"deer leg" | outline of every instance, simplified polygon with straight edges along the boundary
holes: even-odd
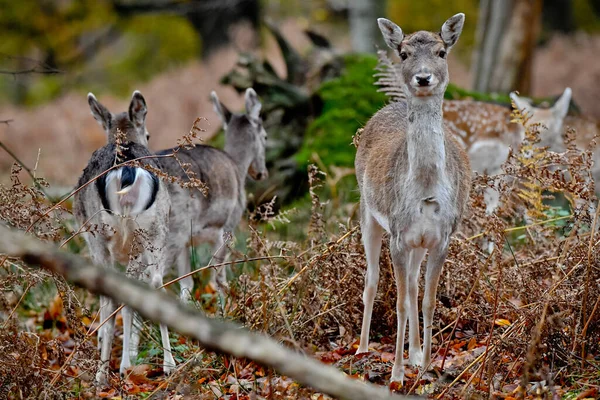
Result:
[[[130,348],[129,355],[130,353],[130,359],[135,361],[137,360],[139,343],[140,338],[141,324],[141,320],[140,322],[141,317],[134,312],[133,313]],[[136,316],[137,315],[137,319]]]
[[[107,320],[103,327],[103,331],[101,344],[100,365],[96,375],[96,382],[100,385],[106,385],[108,382],[108,372],[113,340],[115,319],[114,316]],[[104,311],[106,316],[104,320],[113,313],[116,308],[113,300],[109,297],[101,296],[101,307]]]
[[[408,272],[408,310],[409,332],[409,357],[408,364],[416,366],[421,365],[423,354],[421,350],[418,308],[418,296],[420,269],[421,264],[426,252],[426,248],[416,248],[411,251]]]
[[[130,349],[130,343],[132,327],[133,311],[130,307],[126,306],[122,309],[123,327],[123,342],[122,357],[119,371],[120,371],[121,376],[124,376],[126,370],[131,366]]]
[[[162,323],[159,325],[161,336],[161,340],[164,353],[163,364],[163,370],[165,375],[169,375],[175,368],[176,364],[172,354],[167,325]],[[156,289],[160,288],[163,284],[163,280],[162,271],[156,270],[152,272],[151,281],[151,286]],[[166,291],[163,287],[161,290]]]
[[[179,276],[182,276],[191,272],[191,263],[190,256],[187,247],[179,253],[177,261],[177,267]],[[194,284],[192,276],[189,276],[179,281],[180,289],[180,298],[182,302],[186,303],[192,300],[192,296],[193,288]]]
[[[444,244],[438,248],[431,250],[428,259],[425,280],[425,286],[423,302],[423,320],[424,328],[423,347],[423,360],[421,366],[424,369],[429,366],[431,358],[431,349],[432,329],[433,319],[436,302],[436,297],[437,289],[443,265],[447,256],[448,248],[447,239]]]
[[[397,336],[396,343],[395,360],[392,372],[391,381],[398,381],[403,383],[404,377],[403,356],[404,358],[404,344],[406,324],[408,316],[406,308],[408,302],[407,291],[408,276],[407,272],[408,262],[410,261],[409,252],[404,249],[400,248],[397,244],[393,244],[391,252],[395,278],[397,287],[397,301],[396,305],[397,313]],[[391,244],[395,242],[393,237],[390,241]]]
[[[363,294],[364,311],[361,332],[360,343],[356,354],[368,352],[369,338],[369,334],[374,300],[376,295],[379,278],[379,261],[382,242],[383,232],[382,228],[369,213],[366,209],[361,220],[361,225],[362,239],[365,251],[367,262],[367,270],[365,276],[365,286]]]
[[[223,231],[219,230],[216,236],[213,247],[213,255],[211,264],[221,264],[225,262],[228,254],[227,249],[228,251],[223,235]],[[211,283],[219,289],[223,293],[228,287],[226,276],[226,266],[223,265],[211,270]]]

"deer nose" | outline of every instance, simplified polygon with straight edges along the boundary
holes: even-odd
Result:
[[[430,84],[432,75],[430,74],[418,74],[420,75],[416,75],[416,80],[418,85],[422,87],[430,86],[428,85]]]

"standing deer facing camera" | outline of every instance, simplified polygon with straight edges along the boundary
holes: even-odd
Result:
[[[390,237],[390,248],[397,288],[397,329],[396,354],[391,380],[402,382],[404,378],[403,351],[406,324],[409,320],[409,363],[425,368],[430,364],[432,329],[437,287],[443,265],[447,255],[450,237],[461,221],[469,194],[471,170],[467,156],[463,148],[443,124],[442,107],[443,95],[449,81],[447,55],[460,36],[464,22],[464,13],[449,18],[443,25],[440,33],[421,31],[405,36],[399,26],[384,18],[378,19],[379,27],[388,46],[398,53],[401,59],[399,70],[406,95],[406,101],[392,103],[375,114],[366,125],[361,135],[355,161],[356,173],[361,196],[361,230],[367,261],[366,283],[363,296],[364,314],[358,353],[368,352],[370,322],[379,278],[379,259],[383,233],[387,231]],[[423,300],[424,346],[421,350],[419,334],[418,297],[418,281],[421,262],[429,251]]]
[[[80,187],[102,173],[101,177],[77,193],[74,198],[74,213],[80,226],[96,224],[105,228],[100,232],[85,232],[85,236],[93,263],[110,268],[115,268],[117,263],[127,266],[127,274],[150,283],[155,288],[162,287],[171,202],[167,188],[154,174],[141,167],[125,166],[105,172],[121,162],[152,155],[147,148],[149,135],[145,127],[145,120],[147,112],[146,102],[140,92],[135,91],[127,112],[114,115],[95,99],[93,94],[88,94],[88,102],[94,117],[107,133],[108,144],[94,152],[78,183]],[[98,339],[101,350],[101,364],[96,377],[97,383],[106,384],[114,331],[114,317],[100,328]],[[123,350],[120,368],[121,375],[130,365],[130,346],[133,312],[127,305],[123,310]],[[167,325],[160,324],[160,329],[164,354],[164,373],[169,374],[175,366],[170,346]],[[139,256],[141,269],[132,262],[131,251],[135,237],[134,232],[140,229],[145,232],[153,247],[142,244]],[[100,319],[103,323],[117,307],[110,297],[100,296]],[[117,159],[117,146],[116,139],[119,130],[124,137],[121,149],[121,159]],[[159,168],[157,161],[150,158],[140,162]],[[137,334],[134,338],[133,348],[137,350]]]

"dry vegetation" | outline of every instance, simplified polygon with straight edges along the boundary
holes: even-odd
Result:
[[[432,371],[424,375],[409,371],[403,393],[419,393],[438,398],[516,398],[595,397],[600,379],[600,275],[598,255],[598,217],[594,187],[589,173],[592,147],[582,151],[573,146],[574,131],[567,136],[568,151],[559,155],[536,147],[539,127],[527,125],[527,137],[521,148],[511,154],[500,177],[479,176],[474,179],[468,215],[453,242],[438,293]],[[195,295],[196,307],[278,338],[284,344],[334,365],[354,377],[386,385],[391,371],[395,326],[395,291],[389,254],[383,249],[382,276],[373,316],[373,352],[355,357],[362,314],[362,296],[365,259],[352,207],[335,207],[320,198],[328,193],[323,173],[313,166],[309,170],[311,209],[306,241],[283,241],[278,231],[293,218],[291,212],[274,215],[271,202],[256,209],[248,218],[246,252],[232,254],[230,293],[225,299],[198,283]],[[309,390],[252,362],[206,352],[194,342],[173,333],[173,350],[179,365],[172,377],[162,377],[159,340],[149,324],[145,324],[139,363],[124,380],[113,374],[110,388],[94,388],[93,379],[98,359],[94,334],[99,325],[96,298],[52,275],[30,269],[21,261],[0,255],[0,324],[0,398],[44,398],[140,396],[144,398],[323,398]],[[45,181],[24,176],[20,167],[13,167],[11,184],[0,186],[0,219],[5,223],[75,252],[86,252],[68,209],[68,201],[54,207],[44,196]],[[502,205],[495,216],[486,216],[482,191],[490,185],[500,189]],[[559,209],[545,205],[551,191],[570,204]],[[117,371],[119,350],[115,345],[111,370]],[[103,227],[94,226],[84,228],[99,235]]]

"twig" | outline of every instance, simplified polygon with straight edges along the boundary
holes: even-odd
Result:
[[[0,124],[2,124],[9,125],[12,121],[13,123],[13,119],[9,119],[5,120],[0,120]]]
[[[19,300],[6,319],[2,327],[4,329],[5,329],[12,316],[18,307],[21,303],[31,286],[31,283],[29,283]]]
[[[286,283],[279,291],[277,294],[279,296],[287,288],[303,273],[308,269],[314,265],[320,258],[326,255],[331,252],[333,248],[339,244],[358,229],[358,226],[355,227],[348,231],[333,244],[327,247],[327,249],[317,256],[307,265],[303,268],[295,275],[289,280]]]
[[[581,319],[582,324],[586,317],[587,299],[590,285],[592,278],[591,274],[592,268],[592,252],[594,241],[593,242],[597,222],[600,210],[600,207],[597,207],[593,222],[591,231],[590,236],[589,245],[587,255],[587,264],[586,279],[582,302]],[[587,333],[587,329],[582,330],[581,339],[582,347],[581,351],[582,365],[582,369],[584,366],[584,362],[586,354],[586,347],[585,338]]]
[[[46,198],[50,199],[50,197],[45,190],[42,185],[41,186],[33,173],[33,171],[14,154],[1,140],[0,142],[0,147],[8,153],[28,174],[31,177],[34,184],[45,196]],[[5,121],[0,121],[1,124]],[[12,121],[11,119],[7,121]]]

